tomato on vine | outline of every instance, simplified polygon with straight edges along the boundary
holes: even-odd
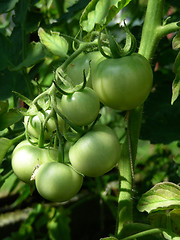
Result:
[[[21,180],[27,183],[31,183],[31,177],[33,173],[33,171],[36,166],[45,162],[57,161],[58,155],[58,153],[56,149],[50,148],[40,148],[31,144],[26,140],[24,140],[16,146],[12,154],[12,168],[16,176]]]
[[[112,129],[106,126],[98,125],[84,135],[70,148],[69,155],[69,159],[73,167],[79,172],[86,176],[95,177],[103,175],[109,171],[115,166],[118,161],[120,154],[120,144],[118,139]]]
[[[58,107],[63,115],[71,122],[76,125],[78,126],[82,126],[87,125],[93,122],[97,117],[99,112],[100,106],[99,98],[98,97],[94,90],[88,87],[86,87],[82,89],[71,94],[65,95],[63,95],[61,99]]]
[[[70,63],[67,68],[66,72],[68,76],[72,81],[74,84],[75,85],[82,83],[84,77],[83,74],[84,69],[87,76],[88,75],[89,67],[90,66],[91,71],[90,78],[87,84],[88,88],[92,86],[92,76],[98,63],[106,59],[105,58],[99,51],[93,51],[95,52],[90,52],[85,54],[83,53],[81,54]]]
[[[70,199],[77,194],[81,187],[83,182],[83,176],[78,173],[70,166],[57,162],[52,162],[50,163],[46,163],[42,164],[38,170],[35,180],[36,187],[40,195],[44,198],[51,201],[61,202],[66,201]]]
[[[144,57],[139,54],[133,54],[131,55],[120,58],[114,59],[107,59],[99,63],[96,69],[95,75],[92,80],[92,84],[93,88],[96,92],[100,100],[103,104],[115,109],[120,110],[130,110],[138,106],[144,102],[148,96],[151,90],[152,86],[153,79],[153,75],[151,67],[148,61]]]

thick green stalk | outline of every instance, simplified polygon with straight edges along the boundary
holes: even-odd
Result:
[[[132,193],[133,184],[134,164],[136,157],[138,142],[140,131],[142,115],[143,106],[142,106],[129,112],[127,127],[127,137],[125,142],[122,147],[122,151],[119,162],[120,184],[120,190],[118,202],[118,216],[116,230],[116,236],[120,237],[124,225],[133,222],[133,216],[132,212],[133,208]],[[142,34],[139,50],[139,53],[148,59],[150,62],[161,38],[167,34],[175,31],[180,28],[177,23],[173,23],[165,25],[162,24],[163,4],[164,0],[149,0],[148,3]]]

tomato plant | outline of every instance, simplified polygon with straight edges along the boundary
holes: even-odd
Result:
[[[116,165],[120,155],[120,144],[117,137],[113,131],[113,130],[106,126],[98,125],[88,132],[77,141],[70,149],[69,154],[69,158],[72,165],[76,170],[86,176],[93,177],[101,176],[109,171]]]
[[[97,117],[99,112],[100,107],[100,103],[98,98],[94,90],[90,88],[86,87],[81,90],[80,90],[68,95],[63,95],[60,102],[59,106],[58,106],[63,115],[71,122],[79,126],[87,125],[94,121]]]
[[[58,154],[56,149],[48,148],[40,148],[31,144],[26,140],[25,140],[23,141],[17,145],[13,152],[12,157],[12,168],[17,177],[21,180],[27,183],[28,183],[32,182],[30,180],[33,173],[34,168],[39,164],[41,164],[45,162],[56,161],[57,161],[57,156]]]
[[[35,181],[36,186],[38,191],[41,196],[48,200],[53,201],[61,202],[66,201],[70,199],[75,195],[77,194],[81,187],[83,182],[83,176],[79,174],[70,166],[60,163],[56,162],[52,162],[50,163],[46,163],[42,164],[38,170]]]
[[[120,110],[130,110],[138,106],[144,102],[148,96],[151,90],[152,86],[153,76],[150,64],[144,57],[138,54],[132,54],[134,55],[124,57],[117,59],[107,59],[99,63],[96,70],[94,78],[92,80],[93,89],[95,90],[101,102],[106,105],[112,108]]]
[[[0,115],[0,186],[9,188],[8,201],[3,197],[5,205],[10,202],[10,208],[22,210],[28,205],[30,228],[26,225],[17,232],[4,239],[42,239],[70,239],[70,225],[73,233],[76,228],[79,235],[72,234],[72,239],[155,239],[176,239],[180,235],[179,224],[180,215],[178,197],[180,193],[179,180],[179,143],[176,142],[176,151],[172,152],[173,147],[161,145],[179,139],[179,124],[180,54],[176,54],[180,47],[179,1],[156,0],[125,0],[109,1],[99,0],[29,1],[7,0],[0,4],[0,43],[3,47],[0,51],[1,60],[0,69],[1,88]],[[33,214],[35,186],[41,196],[49,201],[68,201],[62,204],[45,204],[42,211],[43,199]],[[83,235],[82,231],[91,225],[91,221],[100,226],[91,237],[89,232]],[[32,187],[19,183],[12,173],[13,171],[23,181],[29,184],[32,174],[35,181]],[[66,122],[64,128],[55,121],[61,116]],[[81,193],[68,202],[82,188],[83,176],[87,176]],[[24,141],[17,146],[11,155],[14,146],[26,137],[29,142]],[[83,72],[87,78],[87,87],[83,88],[85,84]],[[47,232],[48,236],[40,236],[40,232]],[[11,190],[16,193],[9,199]],[[139,213],[145,211],[150,215],[145,219],[147,214]],[[98,200],[98,210],[94,204]],[[19,206],[24,200],[23,209]],[[154,69],[154,77],[152,73],[151,64]],[[99,120],[98,112],[103,115]],[[149,140],[142,143],[139,139]],[[176,75],[173,82],[173,70]],[[63,218],[68,211],[68,218]],[[29,143],[34,141],[38,146]],[[33,221],[37,227],[31,226]],[[144,194],[150,187],[154,187]],[[3,228],[8,225],[2,223]],[[154,157],[145,157],[149,154]],[[104,105],[102,110],[100,102]],[[176,180],[176,184],[170,182]]]

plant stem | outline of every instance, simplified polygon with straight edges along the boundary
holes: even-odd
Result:
[[[163,6],[164,0],[148,0],[148,5],[147,7],[145,19],[143,27],[141,40],[139,50],[139,54],[144,55],[142,56],[146,57],[150,62],[152,58],[159,42],[161,38],[165,36],[170,33],[177,31],[180,29],[179,22],[173,22],[166,25],[163,25],[162,17],[163,11]]]
[[[132,212],[133,208],[132,195],[133,181],[134,165],[136,157],[137,148],[141,125],[143,106],[141,106],[129,112],[127,127],[127,136],[124,144],[123,144],[120,158],[118,168],[119,166],[120,180],[120,190],[118,202],[118,217],[116,229],[116,236],[120,238],[124,225],[133,222],[133,216]],[[175,23],[171,23],[166,25],[162,25],[162,21],[163,7],[164,0],[148,0],[148,4],[144,23],[143,27],[141,40],[139,49],[138,53],[142,55],[150,61],[151,61],[157,46],[161,38],[167,34],[180,29],[179,24]],[[133,239],[137,236],[132,237],[134,238],[125,238],[128,239]]]
[[[81,43],[78,49],[64,62],[59,68],[64,71],[65,71],[68,65],[80,54],[85,50],[90,47],[93,47],[98,45],[98,42],[96,41],[92,42]],[[58,70],[59,69],[55,70],[58,71]]]
[[[125,143],[123,144],[120,158],[118,166],[120,175],[120,190],[118,202],[118,219],[116,229],[116,235],[119,237],[123,228],[125,224],[132,223],[133,219],[132,210],[133,210],[132,201],[132,190],[134,171],[134,164],[136,156],[137,148],[138,141],[141,123],[142,109],[142,107],[138,107],[128,113],[127,131],[127,135]]]

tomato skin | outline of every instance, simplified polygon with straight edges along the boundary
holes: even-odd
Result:
[[[84,69],[87,77],[88,74],[89,68],[89,63],[90,61],[91,71],[90,78],[87,84],[88,87],[92,87],[92,74],[95,70],[96,67],[98,63],[105,59],[105,57],[98,51],[93,51],[95,52],[90,52],[86,54],[83,53],[81,54],[70,63],[67,68],[66,72],[68,76],[72,81],[75,85],[78,84],[82,83],[84,78],[83,73]]]
[[[109,171],[115,166],[118,161],[120,154],[120,144],[117,137],[113,131],[113,130],[106,126],[100,125],[102,126],[95,126],[92,130],[88,132],[84,135],[70,148],[69,155],[69,159],[73,167],[79,172],[86,176],[95,177],[103,175]]]
[[[97,95],[93,89],[86,87],[85,88],[70,95],[63,95],[59,105],[60,110],[65,117],[71,122],[76,125],[79,126],[87,125],[94,121],[98,115],[100,108],[100,104],[99,99]]]
[[[130,56],[128,56],[117,59],[107,59],[99,63],[96,69],[95,76],[92,80],[93,89],[95,90],[101,102],[105,105],[118,110],[130,110],[138,106],[144,102],[148,96],[151,90],[152,86],[153,79],[153,75],[151,67],[148,61],[142,56],[138,54],[133,54]]]
[[[24,140],[16,146],[12,154],[12,168],[14,172],[18,178],[26,183],[31,183],[30,179],[33,173],[34,167],[38,166],[37,165],[45,162],[56,161],[58,156],[58,152],[56,149],[48,148],[40,148],[31,144],[26,140]]]
[[[52,162],[50,163],[46,163],[42,164],[38,170],[35,180],[36,187],[40,195],[44,198],[50,201],[61,202],[66,201],[70,199],[77,194],[81,187],[83,182],[83,176],[77,173],[73,168],[62,163],[56,162]]]
[[[37,115],[36,114],[28,123],[29,116],[25,116],[24,119],[24,124],[26,129],[28,126],[28,133],[33,137],[37,139],[39,138],[41,129],[41,121]],[[54,118],[51,117],[47,122],[44,133],[44,136],[45,140],[49,140],[53,135],[53,132],[56,130],[56,126]],[[60,130],[61,131],[62,131],[64,122],[63,119],[58,116],[58,123]],[[46,114],[49,114],[50,112],[50,110],[45,110]],[[43,117],[44,122],[45,121],[45,117]]]

